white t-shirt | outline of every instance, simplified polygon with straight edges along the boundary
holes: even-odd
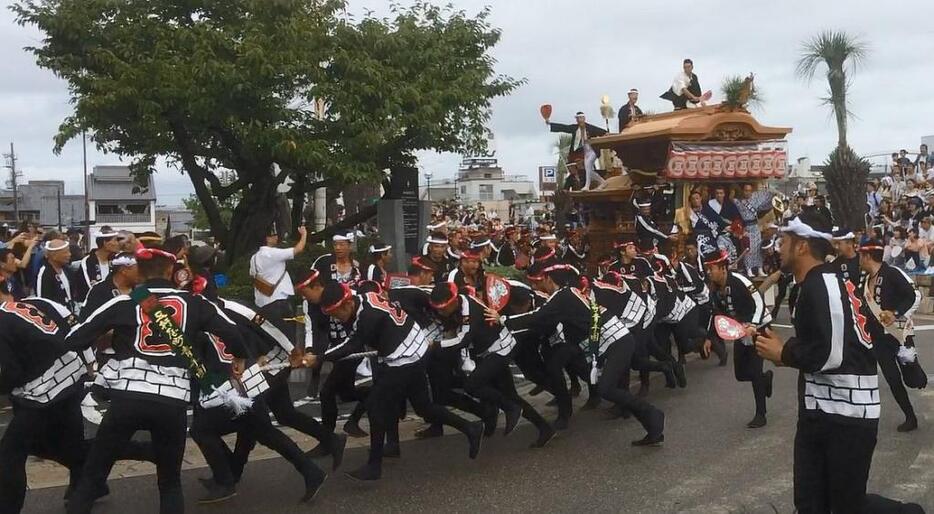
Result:
[[[286,262],[294,258],[294,251],[291,247],[284,249],[262,246],[250,260],[250,276],[259,278],[270,284],[277,284],[272,296],[267,296],[254,288],[254,298],[257,306],[261,307],[278,300],[287,299],[294,294],[292,282],[286,271]]]

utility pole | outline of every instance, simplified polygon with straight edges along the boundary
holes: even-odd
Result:
[[[63,229],[62,224],[62,217],[61,200],[61,196],[62,192],[61,188],[57,188],[57,203],[58,225],[58,229],[60,233]]]
[[[82,130],[83,169],[84,181],[84,214],[85,219],[84,236],[84,249],[87,253],[90,249],[90,225],[91,227],[90,217],[88,183],[87,160],[86,137],[86,132]]]
[[[14,219],[14,223],[18,225],[19,223],[18,196],[18,173],[16,169],[16,159],[13,141],[10,144],[10,154],[3,154],[9,163],[4,167],[10,168],[10,178],[8,183],[13,195]]]

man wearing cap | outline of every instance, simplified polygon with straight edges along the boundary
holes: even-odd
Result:
[[[425,375],[425,356],[429,343],[426,332],[396,303],[390,303],[374,292],[355,296],[346,284],[330,281],[325,284],[321,299],[321,306],[324,313],[335,318],[353,330],[341,344],[334,346],[323,354],[306,353],[303,359],[306,366],[313,366],[322,360],[335,362],[361,352],[368,347],[376,351],[379,364],[374,373],[374,381],[366,404],[371,425],[369,459],[362,468],[346,474],[353,479],[367,481],[381,479],[383,450],[387,433],[391,430],[390,425],[398,424],[399,404],[406,399],[411,403],[417,414],[430,422],[437,421],[456,428],[467,436],[470,447],[469,456],[474,459],[479,454],[483,430],[481,422],[469,422],[430,400]]]
[[[592,180],[597,187],[606,181],[594,170],[594,165],[597,159],[597,155],[590,145],[590,138],[606,135],[607,131],[596,126],[586,123],[586,118],[584,112],[577,112],[575,116],[575,124],[569,125],[549,123],[552,132],[572,134],[572,139],[567,158],[568,163],[578,163],[583,161],[585,176],[584,190],[590,189]]]
[[[628,102],[618,110],[619,132],[622,132],[623,130],[632,120],[637,119],[643,115],[643,113],[637,105],[639,93],[637,89],[633,88],[628,91]]]
[[[287,335],[292,331],[285,319],[291,317],[293,313],[290,299],[294,294],[294,289],[286,268],[286,263],[294,258],[305,250],[307,232],[304,226],[298,228],[299,239],[293,248],[277,248],[279,237],[273,224],[266,235],[264,243],[251,258],[249,275],[253,278],[254,292],[254,302],[264,316]]]
[[[783,342],[770,328],[755,338],[755,347],[760,356],[778,365],[799,369],[797,432],[794,441],[794,503],[798,512],[862,512],[868,478],[877,436],[880,411],[877,371],[872,342],[859,311],[860,301],[852,287],[844,284],[825,260],[832,250],[831,222],[811,211],[805,211],[782,228],[780,250],[783,269],[792,272],[799,287],[796,312],[792,321],[796,335]]]
[[[770,326],[771,316],[766,307],[763,296],[748,278],[739,273],[729,271],[728,255],[722,251],[705,255],[704,260],[711,291],[711,301],[714,315],[725,315],[743,324],[747,331],[746,336],[734,341],[733,352],[735,378],[741,382],[751,382],[755,403],[755,416],[747,425],[748,428],[760,428],[766,425],[766,399],[772,395],[773,372],[770,370],[763,372],[763,359],[756,352],[753,342],[754,334]],[[723,341],[716,332],[715,324],[711,322],[707,340],[704,344],[704,352],[709,354],[714,344],[723,345]]]
[[[869,333],[872,338],[872,350],[896,401],[905,416],[905,422],[898,426],[899,433],[917,430],[918,421],[903,381],[897,359],[914,345],[912,315],[921,302],[921,294],[912,280],[903,270],[883,262],[883,246],[880,241],[867,239],[859,246],[859,263],[864,273],[860,289],[868,311],[866,318]]]
[[[847,228],[841,228],[832,232],[833,242],[836,254],[835,259],[831,262],[831,266],[840,278],[845,281],[850,283],[854,286],[859,286],[861,281],[861,276],[860,257],[857,251],[856,237],[854,233]]]
[[[62,239],[52,239],[44,242],[44,257],[36,279],[36,295],[65,306],[74,312],[75,306],[72,300],[72,291],[69,279],[65,270],[70,261],[69,241]]]
[[[110,258],[120,250],[118,241],[116,239],[117,233],[108,226],[103,226],[100,233],[95,237],[96,249],[88,253],[81,261],[75,287],[75,300],[83,303],[92,286],[104,280],[108,276]]]

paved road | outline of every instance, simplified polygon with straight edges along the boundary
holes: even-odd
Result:
[[[644,435],[635,420],[608,420],[604,410],[576,413],[571,427],[544,450],[527,449],[535,434],[527,424],[510,436],[486,439],[479,461],[468,461],[465,440],[457,434],[430,441],[405,441],[402,446],[403,459],[386,464],[382,481],[370,484],[354,483],[339,473],[333,474],[311,506],[296,504],[302,490],[299,476],[279,457],[249,464],[236,499],[216,507],[201,507],[194,503],[201,490],[195,478],[207,474],[203,468],[184,472],[183,480],[189,512],[287,513],[292,512],[476,512],[792,513],[792,441],[796,416],[795,387],[796,371],[776,369],[775,393],[769,404],[769,426],[755,431],[744,428],[753,411],[751,388],[734,381],[731,367],[719,368],[712,362],[694,361],[688,365],[689,388],[681,391],[654,387],[650,399],[668,414],[665,446],[659,448],[633,449],[628,442]],[[886,386],[882,386],[883,414],[870,482],[870,491],[919,503],[934,511],[934,390],[910,392],[921,420],[921,428],[912,434],[899,434],[894,429],[903,419]],[[154,476],[111,480],[112,496],[98,503],[95,512],[144,514],[157,511]],[[62,487],[30,491],[25,512],[38,513],[61,512]],[[934,364],[934,334],[920,332],[919,344],[923,361]],[[352,469],[366,460],[363,448],[348,450],[344,469]]]

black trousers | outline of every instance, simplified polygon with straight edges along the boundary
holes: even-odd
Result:
[[[368,465],[381,467],[385,438],[388,430],[398,425],[399,404],[407,399],[417,414],[430,423],[439,423],[453,427],[466,434],[469,425],[468,421],[452,413],[440,405],[433,403],[430,399],[426,376],[426,367],[423,360],[417,363],[396,367],[381,365],[374,372],[374,382],[366,402],[370,425],[370,449]]]
[[[80,387],[76,391],[66,393],[67,397],[45,407],[39,408],[13,402],[13,417],[0,440],[0,514],[19,513],[24,503],[27,483],[26,462],[29,455],[35,455],[58,462],[69,469],[71,487],[78,483],[88,447],[84,439],[84,426],[80,406],[83,392]]]
[[[766,415],[766,397],[767,377],[763,372],[764,361],[758,354],[754,346],[746,345],[739,341],[735,341],[733,346],[734,362],[734,374],[737,381],[744,382],[751,382],[754,395],[755,403],[756,415]]]
[[[915,413],[902,378],[901,372],[897,360],[897,355],[899,348],[899,342],[892,336],[887,334],[873,340],[873,352],[875,355],[880,369],[896,401],[904,414],[908,418],[915,417]]]
[[[195,406],[190,434],[204,456],[212,472],[215,482],[224,486],[232,486],[236,484],[242,471],[242,464],[234,460],[234,455],[223,440],[221,436],[235,432],[251,439],[277,452],[303,474],[314,468],[317,473],[321,473],[310,459],[306,459],[301,449],[287,436],[272,425],[267,406],[261,399],[255,399],[251,409],[237,418],[232,418],[230,412],[224,407],[205,409]]]
[[[706,330],[700,326],[701,310],[695,306],[677,323],[657,323],[655,327],[655,337],[656,349],[651,353],[659,360],[671,360],[671,339],[674,335],[679,357],[698,350],[706,335]]]
[[[105,482],[113,465],[134,433],[141,430],[150,432],[155,463],[157,470],[157,484],[159,489],[161,514],[184,513],[184,502],[180,479],[180,471],[185,448],[187,418],[185,405],[165,403],[153,400],[118,398],[113,399],[110,407],[104,415],[86,460],[77,489],[72,495],[66,511],[70,514],[85,514],[90,512],[95,487]]]
[[[794,444],[794,501],[798,514],[859,513],[864,503],[868,478],[877,435],[877,425],[863,425],[834,422],[816,417],[805,416],[799,418]]]
[[[542,344],[541,339],[533,339],[523,338],[523,340],[518,342],[511,357],[522,372],[526,379],[530,381],[536,385],[545,389],[549,386],[545,369],[545,361],[540,351]]]
[[[793,283],[793,275],[790,273],[783,273],[780,276],[777,286],[778,288],[775,299],[775,303],[772,309],[771,314],[773,318],[776,318],[782,303],[784,300],[788,290],[788,286]],[[789,300],[789,310],[791,313],[792,307],[791,300]]]
[[[430,385],[431,396],[433,403],[455,408],[462,411],[470,413],[478,417],[483,417],[484,408],[477,400],[455,390],[464,387],[465,377],[460,368],[460,351],[456,349],[442,348],[431,349],[426,359],[427,374]]]
[[[331,432],[335,431],[337,418],[339,413],[338,402],[338,396],[345,402],[365,400],[367,394],[355,387],[356,375],[356,370],[362,359],[351,360],[334,362],[330,372],[321,388],[319,397],[321,402],[322,424]]]
[[[569,419],[572,412],[572,401],[564,375],[565,369],[569,367],[572,369],[572,374],[589,383],[590,368],[582,351],[578,346],[566,342],[551,346],[547,353],[546,360],[546,371],[550,385],[549,391],[554,395],[557,402],[559,419]]]
[[[654,323],[646,329],[640,326],[630,328],[630,335],[632,336],[635,346],[632,358],[632,368],[639,371],[640,383],[646,388],[650,382],[650,371],[663,372],[670,368],[674,362],[671,358],[670,352],[666,354],[662,353],[663,360],[651,360],[650,346],[655,351],[655,345],[653,340],[654,330]],[[630,381],[630,377],[627,373],[622,379],[621,386],[628,388]]]
[[[477,359],[476,368],[467,379],[466,386],[467,392],[498,409],[506,411],[516,406],[520,407],[523,416],[537,428],[541,429],[547,426],[547,422],[533,407],[518,394],[509,365],[510,361],[509,357],[493,354]]]
[[[620,410],[632,412],[636,418],[651,435],[655,435],[662,428],[655,425],[652,415],[660,411],[644,400],[633,395],[627,387],[620,387],[624,382],[623,377],[631,373],[631,363],[635,347],[635,343],[631,335],[627,335],[612,344],[601,357],[602,365],[602,372],[598,381],[597,388],[601,398],[616,404]]]
[[[273,414],[280,425],[289,427],[311,436],[323,443],[330,444],[330,436],[333,431],[327,429],[314,418],[296,409],[290,395],[288,380],[291,370],[287,368],[274,377],[267,375],[270,387],[262,396],[265,408]],[[231,461],[231,468],[234,474],[234,478],[238,479],[257,441],[252,431],[248,430],[238,432],[237,438]]]

